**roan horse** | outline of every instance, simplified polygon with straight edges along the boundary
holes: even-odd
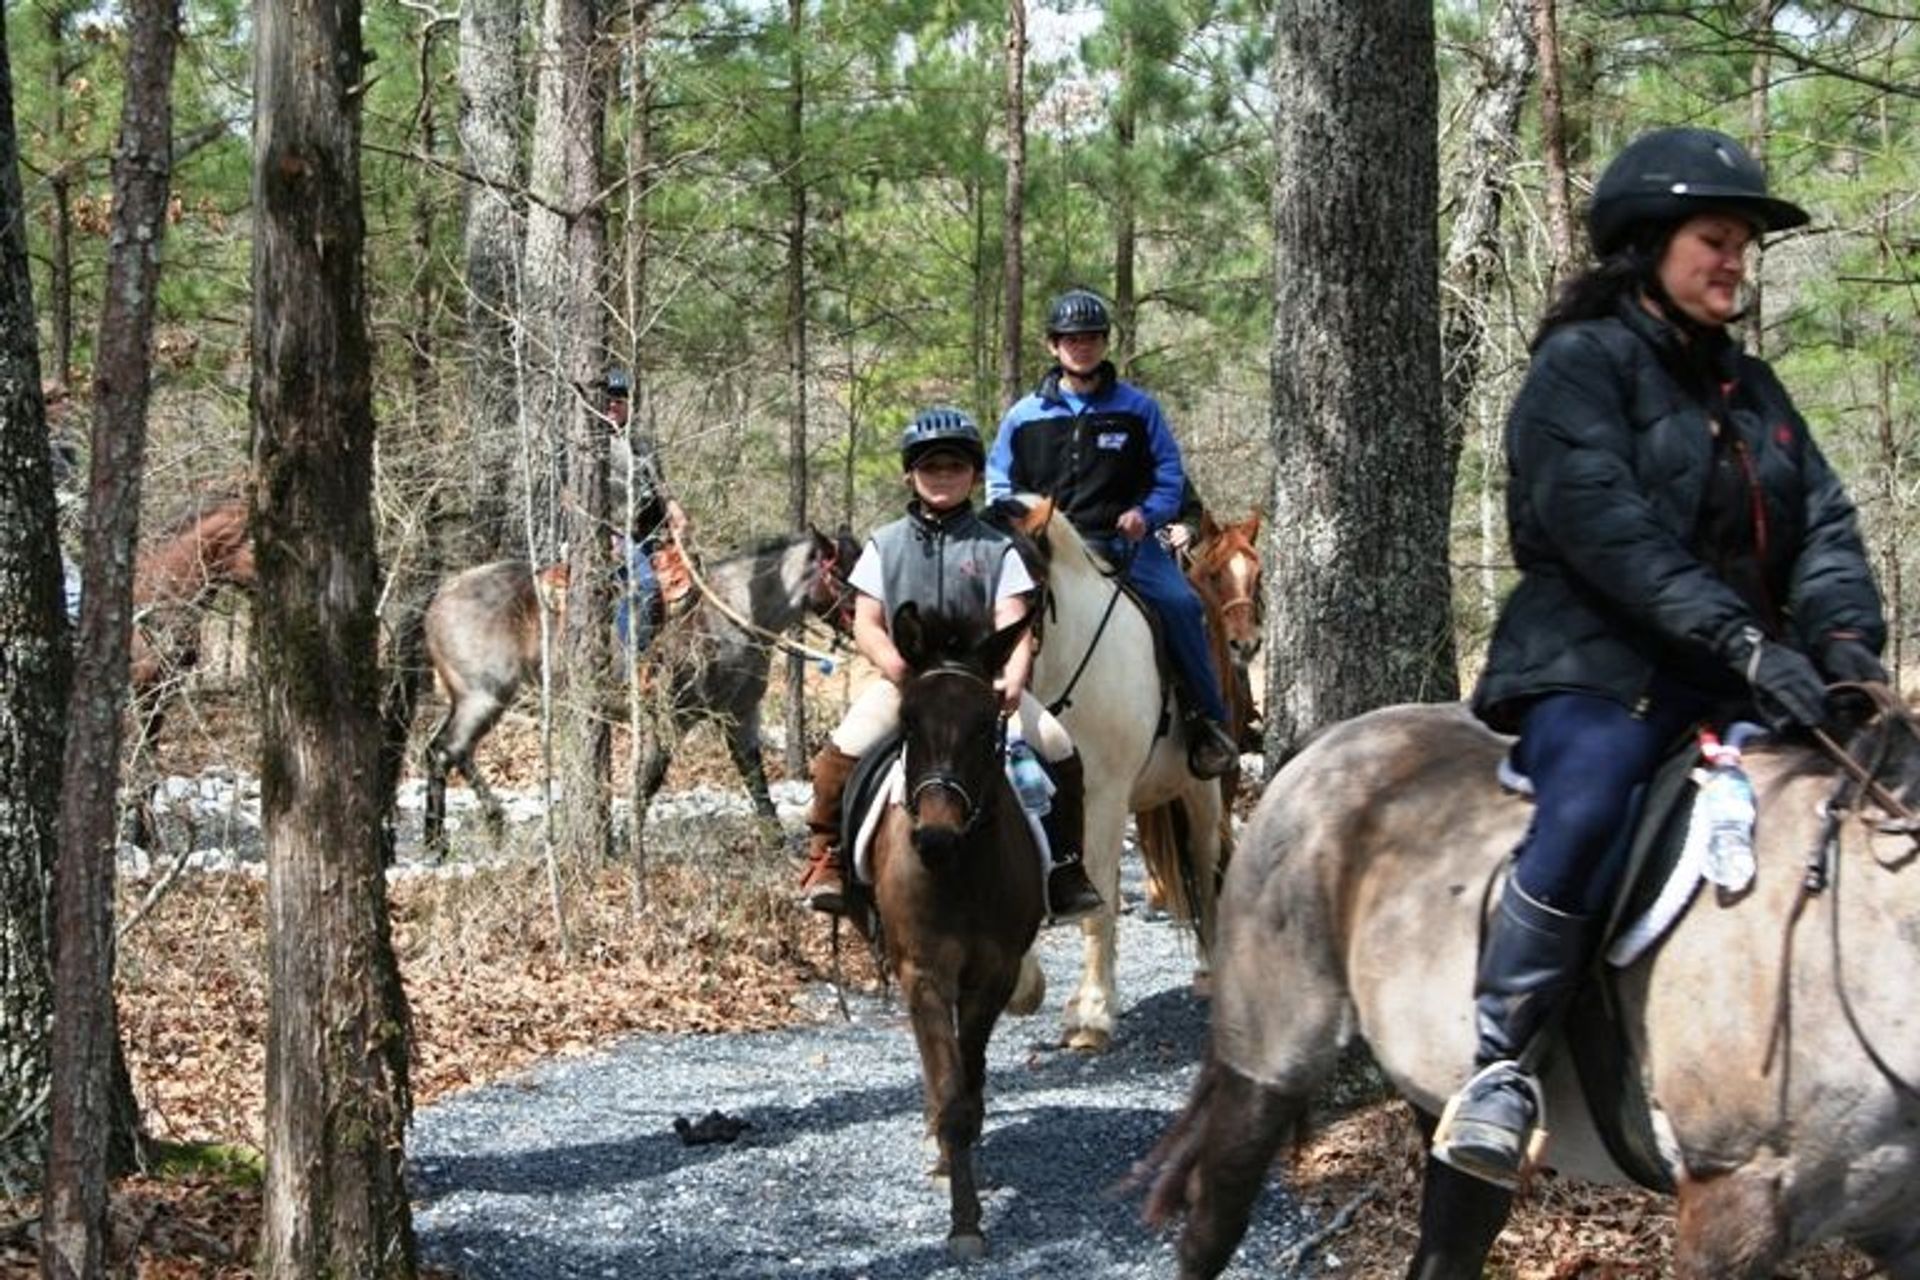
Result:
[[[1004,729],[992,680],[1026,630],[1026,620],[998,632],[939,614],[923,614],[910,602],[895,613],[890,635],[913,674],[902,689],[901,722],[904,733],[904,798],[881,817],[872,846],[872,889],[886,961],[905,996],[921,1060],[928,1127],[939,1143],[938,1172],[950,1178],[950,1250],[958,1260],[979,1258],[986,1249],[972,1152],[981,1133],[987,1045],[994,1026],[1016,991],[1045,910],[1043,873],[1028,822],[1003,770]]]
[[[845,585],[839,574],[840,549],[831,538],[811,532],[766,543],[718,562],[702,575],[709,596],[660,630],[641,663],[665,700],[674,733],[682,732],[700,717],[721,720],[730,756],[749,789],[757,815],[770,824],[775,817],[759,748],[759,706],[768,684],[771,644],[810,612],[839,624]],[[472,785],[489,827],[500,827],[501,810],[472,759],[475,746],[506,711],[523,682],[539,673],[542,648],[542,593],[557,607],[564,593],[539,592],[527,562],[505,559],[457,573],[439,588],[425,614],[424,637],[429,660],[449,704],[428,745],[425,843],[430,850],[443,851],[446,776],[457,767]],[[640,801],[633,818],[636,848],[644,822],[644,808],[664,780],[670,761],[670,745],[655,733],[641,770]],[[541,575],[564,575],[564,566],[553,566]]]
[[[1666,1133],[1663,1158],[1679,1199],[1674,1272],[1685,1280],[1762,1280],[1786,1257],[1824,1238],[1851,1240],[1897,1279],[1920,1279],[1920,1026],[1910,981],[1920,966],[1920,879],[1911,818],[1885,823],[1837,762],[1807,746],[1750,748],[1745,761],[1759,797],[1756,881],[1737,896],[1702,889],[1670,935],[1615,975],[1626,1040]],[[1147,1207],[1149,1218],[1188,1211],[1179,1249],[1181,1277],[1214,1277],[1228,1264],[1277,1147],[1300,1126],[1309,1099],[1355,1033],[1364,1037],[1389,1080],[1422,1113],[1426,1128],[1465,1075],[1474,1049],[1470,998],[1480,917],[1492,880],[1525,831],[1529,805],[1496,786],[1495,768],[1508,744],[1457,706],[1399,706],[1346,721],[1317,738],[1273,779],[1225,883],[1211,1046],[1189,1106],[1147,1162],[1159,1171]],[[1429,1160],[1419,1248],[1408,1274],[1421,1280],[1477,1277],[1509,1206],[1509,1194]],[[1618,1181],[1563,1048],[1546,1073],[1547,1165],[1578,1176]],[[1854,739],[1854,756],[1909,805],[1920,782],[1913,721],[1887,698],[1892,713]]]
[[[1013,522],[1045,555],[1041,642],[1030,683],[1035,696],[1057,711],[1084,759],[1087,785],[1084,859],[1088,875],[1105,900],[1104,909],[1081,922],[1085,946],[1081,983],[1066,1004],[1063,1044],[1076,1049],[1101,1052],[1110,1045],[1115,1018],[1115,925],[1120,897],[1119,865],[1128,813],[1171,806],[1176,835],[1162,850],[1178,860],[1175,865],[1148,865],[1158,882],[1172,890],[1171,910],[1194,923],[1204,959],[1212,935],[1216,872],[1228,837],[1220,787],[1189,772],[1184,731],[1165,682],[1149,677],[1156,670],[1155,641],[1148,618],[1132,597],[1120,591],[1114,572],[1095,558],[1067,520],[1053,518],[1050,502],[1025,496],[996,503],[996,520],[1019,512]]]

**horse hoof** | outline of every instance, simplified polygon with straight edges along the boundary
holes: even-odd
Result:
[[[1088,1028],[1078,1028],[1068,1032],[1063,1040],[1063,1047],[1077,1052],[1088,1053],[1104,1053],[1111,1047],[1111,1032]]]
[[[956,1262],[965,1263],[978,1261],[985,1257],[987,1251],[984,1236],[978,1233],[951,1235],[948,1240],[949,1255]]]

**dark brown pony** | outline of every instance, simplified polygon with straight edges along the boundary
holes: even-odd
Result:
[[[778,637],[811,613],[837,625],[845,614],[844,549],[826,535],[810,532],[770,542],[715,563],[703,575],[705,590],[694,607],[665,625],[641,661],[647,677],[664,696],[674,731],[704,716],[722,721],[729,751],[763,821],[775,819],[759,747],[758,709],[767,687],[771,650]],[[470,781],[490,829],[499,830],[501,810],[473,760],[473,749],[510,706],[521,685],[541,670],[543,598],[549,638],[557,636],[567,567],[555,565],[535,576],[524,560],[484,564],[452,576],[438,589],[424,616],[424,647],[449,707],[432,735],[426,754],[425,844],[434,853],[444,852],[445,785],[448,772],[456,767]],[[636,844],[644,827],[644,807],[664,780],[670,757],[663,735],[651,735],[633,822]]]
[[[1911,715],[1884,696],[1885,719],[1856,736],[1852,766],[1798,744],[1749,748],[1745,762],[1758,796],[1756,880],[1737,895],[1698,890],[1670,934],[1614,973],[1623,1034],[1654,1114],[1650,1157],[1679,1198],[1673,1272],[1683,1280],[1765,1280],[1784,1260],[1827,1238],[1854,1242],[1896,1280],[1920,1280],[1920,1027],[1911,989],[1920,961],[1920,867],[1911,815],[1888,821],[1882,800],[1861,795],[1857,761],[1911,809],[1920,786],[1920,747]],[[1465,1074],[1473,1052],[1472,987],[1477,941],[1493,882],[1528,825],[1530,806],[1496,784],[1496,766],[1509,744],[1457,706],[1395,706],[1339,724],[1313,740],[1270,783],[1225,879],[1210,1049],[1189,1106],[1148,1162],[1157,1170],[1148,1215],[1186,1211],[1179,1276],[1211,1278],[1226,1267],[1279,1146],[1298,1133],[1312,1096],[1356,1035],[1428,1125]],[[1511,1194],[1429,1161],[1418,1249],[1407,1273],[1416,1280],[1477,1278],[1506,1216]],[[1562,1050],[1545,1070],[1547,1167],[1601,1181],[1624,1181],[1589,1112],[1573,1053]]]
[[[872,888],[885,960],[905,996],[921,1060],[927,1120],[939,1148],[938,1171],[950,1177],[950,1252],[960,1260],[978,1258],[986,1249],[972,1152],[981,1133],[987,1045],[997,1019],[1015,996],[1045,909],[1042,870],[1028,823],[1003,770],[1003,728],[992,680],[1025,632],[1025,621],[995,633],[988,625],[921,613],[909,602],[893,616],[892,639],[914,673],[902,690],[901,721],[904,733],[904,797],[882,818],[874,838]]]

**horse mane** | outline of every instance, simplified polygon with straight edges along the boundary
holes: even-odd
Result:
[[[149,540],[157,542],[173,538],[186,532],[214,513],[236,506],[245,509],[249,500],[245,492],[236,485],[223,485],[198,492],[180,511],[149,535]]]
[[[1028,495],[1014,495],[993,501],[982,513],[983,521],[1010,538],[1036,584],[1043,587],[1049,579],[1052,561],[1052,549],[1042,533],[1053,516],[1054,508],[1052,500]]]

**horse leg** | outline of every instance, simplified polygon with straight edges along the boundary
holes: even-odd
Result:
[[[1485,1260],[1510,1213],[1513,1192],[1464,1173],[1440,1161],[1428,1157],[1424,1173],[1418,1246],[1407,1273],[1407,1280],[1475,1280],[1483,1274]],[[1417,1118],[1423,1147],[1429,1145],[1438,1118],[1420,1112]]]
[[[671,764],[671,752],[666,734],[672,731],[670,727],[663,731],[659,726],[651,724],[639,730],[643,735],[642,755],[634,782],[631,809],[631,852],[637,874],[644,874],[646,859],[645,829],[652,801],[663,785]]]
[[[958,1261],[984,1254],[984,1240],[978,1231],[979,1209],[971,1162],[971,1144],[979,1130],[979,1099],[966,1090],[966,1068],[957,1031],[954,1005],[938,976],[909,961],[900,966],[901,989],[906,993],[913,1030],[921,1060],[926,1117],[939,1149],[933,1175],[949,1177],[951,1223],[948,1247]]]
[[[1082,980],[1065,1008],[1066,1025],[1061,1042],[1067,1047],[1084,1052],[1104,1052],[1111,1044],[1116,999],[1114,971],[1116,961],[1115,930],[1120,893],[1119,860],[1126,817],[1125,805],[1115,801],[1107,787],[1097,785],[1089,789],[1084,855],[1087,873],[1104,900],[1102,909],[1080,922],[1084,941]]]
[[[756,708],[730,720],[726,736],[727,747],[733,763],[748,790],[758,822],[764,834],[770,834],[777,845],[779,837],[779,826],[759,746],[758,712]]]
[[[1017,981],[1017,971],[988,986],[961,990],[958,1005],[957,1036],[962,1077],[958,1094],[938,1124],[943,1146],[948,1152],[951,1212],[949,1248],[955,1258],[968,1261],[984,1255],[986,1249],[974,1156],[983,1123],[987,1047],[993,1028]]]
[[[504,813],[471,757],[477,744],[507,709],[507,702],[478,690],[471,690],[454,700],[428,746],[429,776],[429,807],[434,804],[434,778],[438,773],[440,821],[444,822],[444,789],[446,773],[457,768],[467,780],[481,807],[491,838],[497,842],[504,830]],[[444,849],[444,833],[439,839]]]
[[[1777,1176],[1746,1168],[1702,1179],[1685,1178],[1679,1188],[1674,1272],[1678,1280],[1766,1280],[1787,1250],[1787,1241]]]
[[[1180,1280],[1211,1280],[1225,1269],[1247,1229],[1254,1204],[1262,1190],[1276,1153],[1305,1113],[1305,1098],[1255,1081],[1208,1056],[1186,1117],[1176,1131],[1146,1212],[1155,1221],[1184,1205],[1188,1216],[1177,1247]]]

